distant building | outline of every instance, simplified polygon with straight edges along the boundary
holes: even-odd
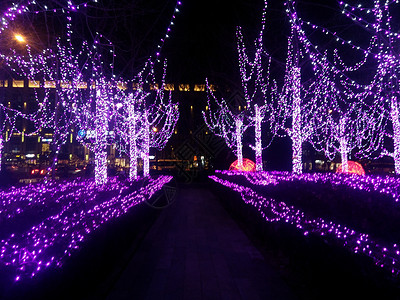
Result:
[[[152,148],[152,153],[155,159],[151,161],[154,165],[160,160],[159,168],[162,168],[162,161],[170,159],[184,162],[185,167],[177,166],[183,172],[189,169],[198,169],[211,167],[211,162],[219,153],[224,146],[223,141],[211,134],[203,122],[202,111],[208,109],[207,104],[206,88],[205,84],[176,84],[168,83],[165,88],[172,93],[172,97],[175,102],[179,102],[180,118],[173,134],[165,149],[159,152]],[[52,129],[39,129],[36,133],[33,123],[19,117],[16,124],[18,131],[11,134],[10,127],[0,134],[10,142],[4,143],[2,163],[7,167],[12,167],[21,172],[26,173],[47,168],[51,162],[53,135]],[[25,113],[35,112],[38,108],[35,99],[35,92],[40,96],[46,90],[50,90],[50,96],[55,88],[55,82],[51,81],[42,82],[23,79],[2,79],[0,83],[0,101],[4,106]],[[77,135],[84,128],[73,128],[68,136],[68,141],[61,150],[58,161],[59,165],[77,169],[92,164],[94,155],[85,147],[77,141]],[[127,156],[119,152],[115,143],[108,146],[108,159],[110,167],[119,169],[129,167],[129,162]],[[159,88],[158,84],[141,87],[137,84],[128,85],[120,83],[118,87],[122,89],[134,90],[140,88],[147,90],[154,90]],[[79,87],[83,89],[89,88],[87,82],[82,82]],[[69,88],[69,82],[62,82],[60,87]],[[215,86],[210,87],[215,90]]]

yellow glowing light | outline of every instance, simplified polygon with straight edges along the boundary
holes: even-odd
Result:
[[[153,127],[152,129],[154,132],[158,132],[158,128],[157,127]]]
[[[14,36],[17,41],[23,43],[25,42],[25,38],[21,35],[19,34],[15,34]]]

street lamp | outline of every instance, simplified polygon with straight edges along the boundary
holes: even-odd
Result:
[[[25,39],[24,36],[23,36],[20,34],[15,34],[14,37],[17,41],[21,43],[25,43]]]

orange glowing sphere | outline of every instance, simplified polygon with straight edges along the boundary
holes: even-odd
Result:
[[[243,158],[243,165],[241,166],[238,165],[238,160],[235,161],[230,165],[229,170],[234,171],[240,171],[251,172],[255,172],[256,170],[256,166],[254,162],[249,159],[245,158]]]
[[[353,161],[348,161],[348,170],[347,174],[355,174],[364,176],[365,174],[365,172],[361,164]],[[342,170],[342,165],[339,165],[339,166],[336,171],[336,173],[344,173]]]

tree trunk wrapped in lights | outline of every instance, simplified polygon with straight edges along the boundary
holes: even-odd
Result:
[[[395,170],[396,174],[400,174],[400,128],[399,111],[397,98],[396,96],[392,96],[390,100],[391,108],[390,114],[392,123],[393,125],[393,137],[394,147],[393,156],[395,163]]]
[[[136,121],[134,118],[135,111],[134,110],[134,106],[130,106],[129,108],[128,106],[129,114],[129,146],[129,160],[130,164],[129,179],[132,181],[137,179],[137,168],[138,150],[136,134]]]
[[[94,150],[95,158],[95,181],[98,186],[107,182],[107,134],[109,130],[109,121],[108,119],[109,115],[108,108],[111,104],[108,100],[109,95],[106,89],[104,80],[97,80],[96,83],[95,112],[95,118],[94,122],[95,136]]]
[[[133,93],[129,93],[122,98],[122,102],[117,104],[115,123],[115,131],[121,140],[120,145],[120,150],[128,154],[130,161],[129,178],[132,182],[138,178],[138,166],[137,162],[140,152],[140,146],[139,139],[144,132],[143,127],[143,120],[144,122],[143,113],[144,101],[148,94],[139,89]]]
[[[95,180],[97,185],[101,185],[107,183],[107,147],[109,143],[110,122],[113,116],[113,108],[116,103],[120,103],[123,97],[122,92],[118,89],[116,81],[110,80],[106,80],[101,73],[96,72],[94,75],[95,80],[92,81],[93,85],[91,85],[88,97],[86,98],[84,106],[80,108],[82,114],[79,116],[81,128],[93,134],[81,139],[81,142],[95,154]]]
[[[342,168],[342,172],[344,173],[348,173],[348,154],[349,150],[348,149],[346,135],[345,128],[346,122],[346,118],[341,118],[339,122],[339,128],[340,136],[339,140],[340,144],[340,149]]]
[[[142,143],[142,147],[141,152],[142,150],[143,170],[143,176],[145,177],[149,176],[150,168],[150,161],[149,163],[150,157],[149,159],[150,153],[150,142],[151,138],[150,137],[151,131],[148,113],[149,112],[145,111],[143,117],[144,118],[143,123],[143,132]]]
[[[141,115],[140,111],[141,103],[143,103],[143,99],[146,95],[141,91],[138,91],[134,94],[130,94],[128,98],[129,100],[128,105],[127,103],[128,117],[127,121],[128,127],[128,132],[127,140],[129,147],[130,168],[129,177],[131,181],[137,179],[138,170],[137,166],[137,162],[139,154],[139,149],[138,140],[142,131],[140,121]]]
[[[243,120],[240,118],[236,118],[235,123],[236,131],[235,129],[236,137],[236,145],[238,161],[238,166],[241,167],[243,166],[243,161],[242,144],[242,140],[243,132],[242,134]]]
[[[262,152],[264,148],[262,146],[263,137],[269,136],[268,147],[277,133],[279,126],[275,117],[277,112],[276,108],[277,102],[277,89],[276,84],[270,82],[270,69],[271,59],[264,49],[263,40],[266,24],[266,17],[267,1],[264,1],[264,5],[262,13],[261,25],[261,29],[258,36],[254,42],[255,48],[254,59],[251,60],[249,52],[244,43],[241,26],[237,28],[238,60],[242,87],[246,103],[246,112],[248,115],[249,122],[254,128],[254,145],[249,146],[254,150],[255,154],[256,171],[263,171],[263,165]],[[262,123],[268,123],[268,132],[262,133]],[[265,57],[269,58],[264,62]]]
[[[292,28],[291,35],[288,40],[288,50],[284,83],[281,95],[281,105],[279,118],[282,118],[281,124],[286,131],[292,142],[292,172],[298,174],[302,174],[302,147],[304,142],[311,138],[313,131],[313,127],[311,123],[311,119],[315,108],[315,104],[312,97],[306,93],[301,81],[301,69],[299,66],[299,58],[301,49],[295,19],[292,14],[291,24]],[[288,128],[285,128],[285,124],[288,124]]]
[[[263,171],[262,150],[262,142],[261,131],[262,117],[260,109],[257,104],[255,107],[255,149],[256,167],[256,171]]]
[[[293,173],[298,174],[302,174],[302,146],[303,142],[302,125],[301,105],[300,90],[301,87],[300,82],[300,68],[294,66],[292,74],[293,85],[292,86],[292,128],[290,134],[292,141],[292,153]]]

